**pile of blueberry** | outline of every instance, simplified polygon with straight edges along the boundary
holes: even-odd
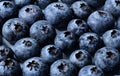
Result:
[[[120,0],[0,0],[0,76],[120,76]]]

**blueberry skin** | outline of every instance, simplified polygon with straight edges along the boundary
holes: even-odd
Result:
[[[12,56],[13,54],[10,48],[7,47],[3,45],[1,45],[0,48],[0,61],[4,60],[10,57],[14,57]]]
[[[88,65],[84,67],[79,71],[79,72],[78,76],[104,76],[104,74],[102,70],[98,67],[94,65]]]
[[[55,47],[55,45],[50,44],[45,46],[44,46],[41,51],[41,56],[40,54],[41,58],[42,58],[48,63],[52,63],[57,60],[62,58],[62,53],[60,49],[59,51],[59,49]]]
[[[60,1],[69,5],[73,4],[75,1],[78,1],[76,0],[62,0]]]
[[[73,19],[68,23],[67,30],[72,32],[73,33],[78,37],[82,35],[84,33],[88,32],[89,28],[88,25],[84,20],[80,19]]]
[[[45,9],[50,3],[57,2],[59,0],[36,0],[36,3],[40,8]]]
[[[48,43],[51,43],[51,40],[52,42],[55,36],[56,36],[56,32],[53,26],[52,27],[50,23],[49,25],[49,22],[45,20],[41,20],[36,22],[31,26],[30,31],[30,37],[36,39],[39,43],[40,45],[44,45]]]
[[[22,70],[23,74],[22,72],[23,76],[48,76],[49,67],[48,66],[42,59],[43,58],[38,57],[34,57],[32,58],[31,58],[25,61],[22,65]]]
[[[3,19],[13,17],[13,16],[15,13],[15,6],[13,2],[11,1],[1,1],[0,4],[0,15]]]
[[[120,30],[120,19],[119,17],[116,23],[116,29]]]
[[[14,2],[16,6],[22,7],[31,3],[31,0],[13,0],[13,2]]]
[[[69,59],[71,62],[72,63],[78,67],[81,68],[89,64],[91,64],[92,58],[91,60],[91,55],[85,50],[79,49],[81,50],[76,50],[72,53],[71,54],[69,58]]]
[[[20,76],[21,76],[21,71],[20,64],[16,61],[14,59],[8,58],[0,62],[0,68],[1,68],[0,72],[0,76],[17,76],[15,75]]]
[[[117,48],[120,48],[120,31],[116,29],[111,29],[113,30],[109,30],[104,33],[102,37],[103,41],[106,46]]]
[[[118,50],[111,47],[104,47],[100,49],[95,53],[94,60],[95,65],[101,68],[102,70],[107,71],[112,71],[115,66],[118,65],[119,61],[120,61],[120,57],[119,54],[120,54]]]
[[[56,61],[51,65],[50,70],[50,76],[77,76],[76,73],[77,75],[76,68],[69,60],[65,59],[61,59]]]
[[[88,17],[88,18],[87,22],[92,30],[94,32],[100,35],[101,35],[106,31],[114,27],[114,20],[113,16],[109,13],[105,11],[99,10],[94,12]],[[103,30],[103,28],[104,28],[104,29]]]
[[[18,16],[20,16],[18,17],[24,20],[24,21],[31,25],[32,24],[37,20],[40,19],[42,19],[43,15],[42,10],[38,7],[40,6],[34,5],[27,5],[23,7],[22,7],[19,12]]]
[[[120,10],[119,7],[120,9],[120,1],[118,0],[106,0],[104,7],[104,10],[107,11],[112,14],[116,17],[120,17],[120,12],[119,14]]]
[[[95,9],[100,7],[103,6],[106,0],[85,0],[88,4],[89,5],[93,8],[95,8]]]
[[[65,25],[67,25],[69,20],[70,20],[72,16],[71,17],[72,13],[72,10],[69,8],[71,7],[69,7],[64,3],[59,2],[55,2],[50,4],[45,8],[44,12],[45,18],[49,23],[55,27],[60,30],[64,29],[68,26]]]
[[[62,32],[57,34],[57,35],[54,41],[55,46],[60,49],[60,50],[66,54],[68,54],[69,55],[73,50],[76,46],[76,38],[74,34],[72,32],[68,31],[64,31]]]
[[[89,16],[92,11],[92,10],[85,1],[77,1],[75,2],[71,5],[71,7],[72,9],[77,18],[84,19],[85,19]]]
[[[4,24],[2,28],[2,34],[4,38],[5,38],[12,43],[13,43],[22,38],[27,36],[28,34],[29,27],[28,26],[22,19],[18,18],[14,18],[7,20]]]
[[[95,51],[101,46],[100,40],[101,42],[100,38],[96,33],[88,32],[89,33],[84,33],[84,34],[80,36],[79,41],[79,47],[80,49],[84,49],[90,53],[92,54],[96,52]]]

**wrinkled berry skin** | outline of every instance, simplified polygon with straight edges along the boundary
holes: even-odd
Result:
[[[119,16],[120,18],[120,12],[119,14],[120,10],[119,7],[120,9],[120,1],[118,0],[106,0],[104,7],[104,10],[107,11],[113,15],[118,18]]]
[[[76,74],[76,68],[69,60],[65,59],[61,59],[56,61],[51,65],[50,70],[50,76],[76,76],[77,72]]]
[[[56,32],[54,27],[53,26],[52,27],[50,23],[49,25],[49,22],[45,20],[41,20],[36,22],[31,26],[30,31],[30,37],[31,37],[37,40],[38,42],[41,46],[46,44],[51,43],[56,35]]]
[[[14,19],[10,19],[5,22],[2,28],[2,33],[3,37],[7,39],[9,42],[13,43],[22,38],[27,36],[28,34],[29,27],[28,26],[22,19],[18,18],[12,18]]]
[[[17,76],[15,75],[20,76],[21,76],[22,73],[21,72],[20,64],[16,61],[14,59],[8,58],[6,59],[1,61],[0,64],[0,68],[1,68],[0,72],[0,76]]]
[[[92,58],[91,60],[91,55],[85,50],[79,49],[81,50],[76,50],[72,53],[71,54],[69,59],[71,62],[72,63],[78,67],[81,68],[89,64],[91,64]]]
[[[62,53],[60,49],[59,51],[59,49],[55,47],[56,46],[51,44],[49,45],[44,46],[41,50],[41,56],[40,54],[41,58],[42,58],[48,63],[52,63],[57,60],[62,58]]]
[[[71,17],[72,13],[72,12],[70,8],[64,3],[59,2],[55,2],[50,4],[45,8],[44,12],[45,18],[51,25],[52,25],[58,29],[61,30],[65,29],[67,25],[69,20],[70,20],[72,16]]]
[[[95,33],[87,32],[89,33],[84,33],[84,34],[80,36],[79,41],[79,47],[80,49],[84,49],[89,52],[89,53],[94,54],[99,47],[101,46],[101,41],[100,43],[101,40],[99,36]]]
[[[41,8],[44,9],[51,3],[53,2],[57,2],[59,0],[36,0],[37,5]]]
[[[105,11],[99,10],[94,12],[88,17],[88,18],[87,22],[92,30],[94,32],[100,35],[101,35],[106,31],[114,27],[114,20],[113,16],[109,13]],[[103,28],[104,28],[104,29],[103,30]]]
[[[60,49],[60,50],[66,54],[68,54],[69,55],[73,50],[76,46],[76,37],[72,32],[68,31],[64,31],[62,32],[57,34],[57,36],[55,38],[54,43],[56,47]]]
[[[31,58],[27,60],[22,64],[22,68],[23,76],[48,76],[49,72],[48,74],[49,69],[48,65],[41,59],[43,58],[38,57],[35,57]]]
[[[88,65],[84,67],[79,71],[79,72],[78,76],[104,76],[104,74],[102,70],[98,67],[94,65]]]
[[[92,10],[85,1],[76,1],[78,2],[74,2],[71,7],[72,7],[72,9],[77,18],[84,19],[85,19],[89,16],[92,11]]]
[[[104,33],[102,37],[104,44],[109,47],[118,48],[119,50],[120,46],[120,31],[116,29],[111,29],[113,30],[109,30]]]
[[[78,37],[87,32],[88,32],[89,28],[88,25],[84,20],[80,19],[74,19],[72,20],[68,23],[67,30],[72,32],[73,33]]]
[[[94,60],[95,65],[99,67],[103,70],[109,72],[107,71],[112,71],[115,66],[119,64],[120,58],[119,54],[120,54],[118,50],[110,47],[104,47],[100,49],[95,53]]]
[[[13,17],[15,14],[15,6],[13,2],[11,1],[1,1],[0,4],[0,15],[3,19]]]
[[[34,5],[27,5],[23,7],[22,7],[19,12],[18,17],[22,19],[26,22],[31,25],[32,24],[37,20],[40,19],[42,19],[43,15],[42,10],[38,7],[40,6]]]

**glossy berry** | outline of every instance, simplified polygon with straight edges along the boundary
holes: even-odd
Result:
[[[23,76],[48,76],[49,67],[48,66],[42,59],[43,58],[38,57],[34,57],[32,58],[31,58],[25,61],[22,65],[22,70],[23,74],[22,72]]]
[[[59,51],[59,49],[54,46],[56,45],[47,45],[43,47],[41,51],[41,56],[47,63],[51,63],[57,60],[62,58],[62,53],[60,49]]]
[[[72,32],[73,33],[78,37],[84,33],[88,32],[89,28],[88,25],[84,20],[80,19],[74,19],[72,20],[68,23],[67,30]]]
[[[68,22],[71,18],[72,12],[70,8],[64,3],[60,2],[56,2],[49,4],[45,9],[44,11],[45,19],[52,25],[58,29],[61,29],[59,30],[65,29]]]
[[[92,54],[96,52],[95,51],[99,48],[101,44],[100,41],[101,41],[99,37],[96,33],[92,33],[88,32],[89,33],[84,33],[84,34],[80,36],[79,41],[79,47],[80,49],[84,49],[90,53]]]
[[[95,53],[94,60],[95,65],[99,67],[105,71],[112,71],[114,67],[118,64],[120,60],[119,51],[113,48],[109,47],[104,47],[100,49]]]
[[[88,65],[84,67],[79,71],[79,72],[78,76],[104,76],[104,74],[102,70],[98,67],[94,65]]]
[[[20,39],[27,36],[28,35],[28,31],[29,27],[28,26],[22,19],[18,18],[12,18],[14,19],[10,19],[5,22],[2,28],[2,33],[3,37],[7,39],[7,40],[11,42],[15,42]]]
[[[87,22],[92,30],[94,32],[101,35],[106,31],[114,27],[114,20],[113,16],[109,13],[105,11],[99,10],[94,12],[88,17],[88,18]],[[103,30],[103,28],[104,28],[104,29]]]
[[[13,14],[15,14],[15,6],[13,2],[11,1],[1,1],[0,4],[0,16],[3,18],[8,18],[13,17]]]
[[[0,68],[1,68],[0,72],[0,76],[17,76],[15,75],[20,76],[21,76],[21,71],[20,64],[18,62],[13,59],[9,58],[6,59],[1,61],[0,64]]]
[[[76,74],[76,68],[69,60],[65,59],[61,59],[56,61],[51,65],[50,70],[50,76],[76,76],[77,72]]]
[[[38,44],[36,40],[32,38],[23,38],[19,40],[13,45],[11,45],[7,40],[3,39],[4,43],[13,50],[14,53],[17,60],[19,61],[23,61],[27,59],[32,57],[37,56],[39,55],[39,51],[40,49]]]
[[[39,44],[43,45],[51,42],[51,40],[52,42],[56,34],[56,32],[53,26],[50,25],[49,22],[48,22],[45,20],[41,20],[36,22],[31,26],[30,31],[30,37],[31,37],[37,40]]]
[[[76,46],[76,38],[74,34],[72,32],[68,31],[64,31],[62,32],[57,34],[57,35],[54,41],[55,46],[60,49],[60,50],[66,54],[70,54]]]
[[[84,19],[88,17],[92,11],[91,9],[85,1],[77,1],[73,3],[72,6],[71,6],[73,11],[77,18],[81,18]]]
[[[71,54],[69,59],[71,62],[72,63],[78,67],[81,68],[89,64],[91,64],[91,57],[89,53],[85,50],[81,50],[83,49],[79,50],[76,50],[72,53]]]
[[[120,48],[120,40],[119,42],[120,38],[120,31],[116,29],[111,29],[113,30],[109,30],[104,33],[102,37],[103,39],[104,44],[107,46],[116,48]]]
[[[39,7],[40,6],[34,5],[27,5],[23,7],[22,6],[21,10],[20,10],[18,15],[20,19],[21,18],[22,19],[29,24],[33,24],[36,20],[41,19],[42,19],[42,14],[43,16],[42,11]]]
[[[120,0],[106,0],[104,7],[104,10],[107,11],[112,14],[116,17],[120,17],[120,12],[119,14],[120,10],[119,7],[120,9]]]

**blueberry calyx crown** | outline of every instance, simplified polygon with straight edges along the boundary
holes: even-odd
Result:
[[[22,27],[19,23],[15,23],[17,24],[14,24],[16,32],[21,32],[22,31]]]
[[[30,68],[30,72],[33,68],[36,72],[38,70],[39,66],[39,65],[36,61],[32,60],[34,61],[28,63],[27,67]]]
[[[33,44],[29,41],[25,40],[24,39],[23,44],[25,44],[25,46],[31,46]]]
[[[103,11],[98,11],[99,15],[103,17],[106,17],[107,15],[108,14]]]
[[[0,49],[0,55],[4,55],[8,54],[8,49],[3,48],[5,49]]]
[[[13,5],[9,2],[4,2],[3,5],[4,6],[5,6],[6,8],[11,6]]]
[[[48,31],[48,27],[46,26],[42,26],[41,30],[44,32],[42,33],[46,33],[47,35]]]
[[[98,70],[97,67],[93,67],[90,69],[92,73],[98,72],[96,71]]]
[[[81,51],[77,53],[76,53],[75,57],[79,60],[81,58],[83,53]]]
[[[80,4],[80,8],[84,9],[83,10],[87,9],[87,7],[85,3],[81,3],[83,4]]]
[[[120,4],[120,0],[115,0],[116,5],[119,5]]]
[[[35,11],[31,8],[26,8],[25,10],[26,12],[30,12],[34,13]]]
[[[5,64],[3,64],[9,68],[14,66],[14,63],[12,59],[9,58],[5,60],[4,61]]]
[[[67,31],[65,33],[64,31],[64,36],[67,37],[72,38],[72,36],[71,32]]]
[[[68,70],[68,65],[64,63],[61,63],[58,67],[59,71],[62,72],[67,72]]]
[[[112,30],[111,34],[111,38],[112,36],[113,38],[117,36],[118,34],[116,30]]]
[[[106,52],[107,58],[109,58],[114,59],[115,57],[115,55],[111,52]]]
[[[78,20],[77,20],[74,22],[78,25],[83,23],[84,22],[80,19]]]
[[[60,4],[57,4],[53,7],[59,8],[57,9],[63,10],[63,8],[64,6]]]
[[[48,49],[50,54],[55,55],[56,55],[57,51],[55,47],[53,46],[49,48]]]

